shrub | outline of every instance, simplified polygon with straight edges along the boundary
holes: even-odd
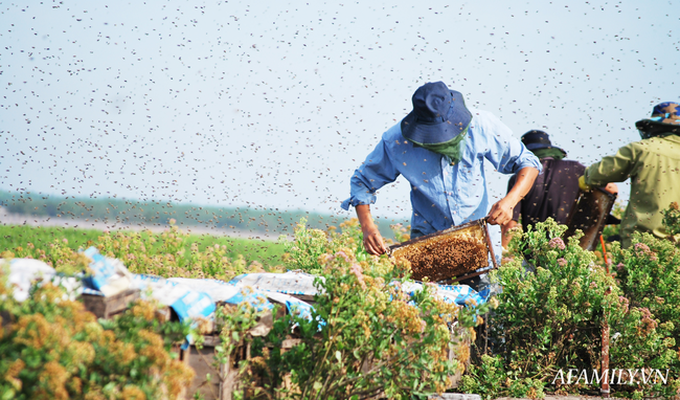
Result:
[[[3,399],[156,399],[179,398],[192,382],[193,371],[183,363],[173,358],[170,351],[171,345],[190,333],[190,326],[177,323],[160,323],[155,319],[153,305],[140,301],[122,316],[112,321],[97,321],[94,315],[84,310],[82,303],[67,298],[60,287],[47,284],[32,289],[32,295],[22,303],[16,303],[6,289],[7,272],[3,267],[0,276],[1,303],[0,308],[4,319],[0,333],[0,391]]]
[[[401,286],[409,283],[407,267],[394,265],[386,256],[370,256],[362,248],[361,233],[355,220],[342,225],[342,233],[310,231],[300,224],[296,232],[296,241],[290,248],[294,252],[288,260],[288,268],[320,272],[315,282],[320,294],[315,297],[313,310],[309,319],[297,312],[276,319],[272,331],[263,339],[251,338],[253,359],[241,362],[240,369],[258,375],[257,380],[247,373],[242,376],[245,383],[258,382],[259,390],[267,393],[269,398],[306,399],[366,399],[382,393],[389,398],[408,398],[412,395],[442,392],[451,385],[450,377],[462,369],[469,353],[458,351],[459,360],[451,356],[459,343],[452,342],[452,330],[455,326],[470,341],[474,334],[471,328],[475,323],[473,306],[468,310],[460,310],[458,306],[446,302],[434,295],[434,285],[424,285],[422,290],[407,294]],[[294,333],[302,342],[284,353],[281,349],[281,343]],[[315,260],[304,255],[319,254]],[[488,305],[476,310],[484,313]],[[241,327],[249,327],[250,323],[240,323]]]
[[[680,337],[680,265],[680,250],[669,241],[659,239],[650,234],[637,232],[633,235],[631,247],[624,249],[615,246],[613,252],[614,273],[632,312],[620,324],[611,326],[614,334],[610,351],[612,363],[622,368],[651,368],[663,370],[671,369],[671,384],[666,386],[642,385],[634,389],[647,394],[665,395],[676,394],[680,383],[677,379],[680,372],[680,349],[678,341]]]
[[[166,277],[209,278],[219,279],[227,281],[238,275],[248,272],[263,272],[262,264],[254,262],[247,266],[243,255],[231,258],[226,245],[215,244],[202,250],[197,243],[188,244],[189,235],[173,225],[169,229],[158,235],[154,235],[149,232],[135,232],[131,231],[108,233],[100,237],[96,245],[103,255],[121,260],[131,272]]]
[[[680,284],[680,250],[669,241],[658,239],[649,234],[635,233],[630,249],[621,249],[619,243],[611,243],[610,254],[613,272],[608,275],[593,252],[581,250],[576,236],[566,243],[560,238],[566,228],[549,219],[513,240],[509,247],[515,256],[491,275],[503,288],[497,297],[499,305],[491,322],[493,354],[482,356],[463,380],[463,388],[489,397],[506,396],[540,396],[539,384],[562,384],[554,379],[559,370],[601,370],[601,329],[608,325],[611,331],[609,369],[655,369],[669,372],[668,383],[636,380],[633,385],[618,385],[614,387],[618,395],[639,398],[646,396],[669,397],[678,396],[680,383],[678,379],[680,352],[677,342],[679,336],[680,298],[677,288]],[[550,387],[559,393],[587,389],[582,384]],[[596,389],[598,385],[591,382],[588,390]]]
[[[221,279],[227,281],[238,275],[248,272],[279,271],[280,267],[275,265],[265,266],[256,261],[247,262],[243,255],[234,255],[231,242],[218,243],[205,237],[202,245],[195,236],[191,236],[172,225],[169,229],[157,235],[149,231],[120,231],[103,233],[95,240],[88,240],[89,244],[96,246],[103,255],[121,260],[131,272],[166,277],[207,278]],[[22,230],[25,242],[21,245],[6,249],[0,256],[7,258],[30,258],[42,260],[55,268],[59,272],[74,273],[88,264],[80,259],[78,247],[66,238],[53,238],[51,242],[41,241],[38,228],[31,230]],[[276,244],[277,248],[284,245]]]
[[[546,384],[538,379],[527,378],[518,377],[519,373],[515,373],[509,372],[505,366],[501,357],[484,354],[481,358],[479,365],[472,365],[466,375],[462,377],[461,388],[462,392],[479,394],[483,399],[488,400],[506,396],[517,398],[528,398],[535,399],[544,397],[543,389]]]
[[[303,217],[295,228],[294,240],[285,244],[286,254],[284,255],[285,265],[288,269],[300,270],[315,275],[323,274],[325,267],[325,259],[321,256],[334,253],[341,250],[360,261],[366,261],[372,258],[363,248],[362,234],[358,220],[354,218],[341,223],[339,233],[335,227],[330,227],[327,232],[317,229],[311,229],[306,226],[307,221]]]
[[[680,205],[676,202],[672,202],[668,209],[662,211],[664,217],[663,220],[663,224],[667,229],[668,233],[673,236],[680,234]]]
[[[633,235],[631,247],[625,249],[615,248],[613,255],[613,273],[630,303],[631,307],[648,308],[656,318],[663,322],[676,322],[678,326],[674,328],[672,332],[673,336],[680,337],[680,307],[680,255],[680,249],[674,246],[671,242],[659,239],[650,234],[637,232]]]
[[[531,254],[531,264],[523,263],[520,257],[500,267],[491,277],[502,286],[502,291],[497,297],[499,305],[490,324],[496,345],[494,351],[502,356],[508,375],[520,379],[528,378],[532,380],[551,381],[560,368],[597,368],[600,360],[601,328],[607,315],[610,320],[621,319],[625,311],[620,291],[611,277],[607,275],[605,269],[597,265],[593,253],[582,249],[578,243],[578,237],[571,237],[566,244],[561,237],[566,228],[550,220],[534,226],[513,244],[524,254]]]

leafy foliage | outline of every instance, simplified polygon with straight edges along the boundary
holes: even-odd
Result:
[[[191,332],[189,325],[172,322],[162,324],[155,319],[154,305],[139,300],[125,315],[111,321],[97,321],[94,315],[84,310],[82,303],[68,299],[61,288],[48,284],[34,288],[31,297],[22,303],[16,303],[6,285],[7,275],[4,269],[0,273],[2,324],[0,335],[0,378],[0,392],[4,399],[146,399],[178,398],[191,383],[194,371],[171,355],[171,346]]]
[[[495,356],[484,354],[481,358],[479,365],[472,365],[468,374],[462,377],[461,388],[462,392],[479,394],[484,399],[488,400],[506,396],[514,398],[528,398],[535,399],[544,397],[543,390],[545,383],[538,379],[516,377],[520,374],[509,372],[503,364],[503,359],[497,355]]]
[[[669,383],[639,383],[615,388],[618,395],[638,398],[646,396],[672,397],[679,393],[680,349],[677,344],[680,301],[677,288],[680,284],[680,250],[669,241],[659,239],[647,234],[635,234],[632,247],[622,250],[617,242],[612,243],[609,252],[613,273],[608,274],[601,258],[580,248],[577,237],[572,237],[566,244],[561,237],[566,228],[549,219],[513,240],[509,247],[513,255],[492,277],[504,288],[497,297],[499,305],[491,322],[493,354],[483,356],[470,368],[470,372],[463,380],[463,388],[490,398],[501,396],[541,396],[540,386],[555,383],[551,390],[561,393],[584,389],[583,385],[560,386],[560,381],[553,382],[559,369],[593,370],[601,368],[601,353],[602,327],[609,325],[611,334],[609,368],[630,369],[650,368],[670,371]]]
[[[611,319],[621,318],[624,311],[620,298],[621,292],[602,267],[595,264],[595,258],[592,252],[585,251],[579,246],[577,237],[571,237],[567,244],[560,238],[566,227],[557,225],[552,219],[536,225],[523,235],[519,247],[523,253],[531,253],[531,265],[523,265],[521,259],[517,259],[501,267],[493,276],[504,289],[498,296],[499,305],[492,324],[493,332],[499,344],[496,351],[503,355],[509,370],[518,372],[521,376],[541,380],[552,377],[559,368],[569,367],[590,368],[598,365],[600,349],[600,330],[606,314]],[[526,267],[535,268],[535,272],[528,272]]]
[[[664,226],[666,226],[670,235],[676,235],[680,234],[680,206],[676,201],[670,204],[668,209],[662,211],[664,216],[663,221]]]
[[[75,272],[71,267],[79,267],[82,271],[88,263],[80,259],[78,248],[95,245],[103,255],[121,260],[131,272],[167,277],[211,278],[229,280],[235,276],[246,272],[279,271],[284,244],[280,243],[262,243],[237,239],[191,235],[182,231],[174,224],[161,233],[126,231],[105,232],[97,231],[74,231],[72,236],[58,236],[68,230],[10,226],[0,226],[0,244],[3,236],[12,242],[5,242],[4,253],[6,258],[32,258],[45,261],[61,272]],[[256,260],[270,259],[271,263],[264,265]],[[90,239],[84,242],[80,238],[86,233]],[[249,262],[241,253],[249,254]],[[21,243],[16,243],[17,237],[23,238]]]
[[[361,399],[383,394],[389,398],[408,398],[412,395],[444,391],[451,384],[450,377],[461,370],[469,354],[466,347],[451,338],[473,340],[474,311],[484,312],[488,307],[462,309],[435,296],[432,286],[425,285],[423,290],[408,295],[400,286],[409,282],[407,267],[394,265],[386,256],[370,256],[362,248],[361,234],[356,219],[343,224],[341,233],[308,230],[302,222],[298,227],[287,265],[290,269],[320,271],[315,283],[321,294],[316,296],[311,317],[295,312],[276,319],[272,330],[265,339],[252,339],[253,361],[242,363],[241,368],[250,372],[244,375],[244,381],[252,383],[259,377],[258,388],[272,398],[301,399]],[[296,337],[301,343],[283,352],[280,345],[292,336]],[[240,323],[241,328],[251,326],[247,323]]]
[[[677,377],[680,370],[680,349],[678,341],[680,337],[680,294],[678,290],[680,283],[680,249],[669,241],[659,239],[650,234],[636,232],[633,237],[631,247],[624,249],[614,248],[615,277],[625,294],[625,300],[630,309],[626,319],[619,326],[613,325],[616,337],[612,342],[611,353],[612,360],[622,367],[631,368],[651,368],[674,371],[671,376]],[[680,381],[676,380],[667,386],[656,385],[640,386],[635,388],[640,392],[667,395],[675,394],[680,388]]]

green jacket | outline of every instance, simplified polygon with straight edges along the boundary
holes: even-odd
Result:
[[[661,238],[669,236],[662,224],[663,215],[661,211],[668,208],[671,202],[680,202],[680,136],[672,134],[664,137],[654,137],[629,144],[619,149],[616,155],[604,157],[600,162],[592,165],[585,170],[585,182],[592,186],[603,186],[610,182],[622,182],[631,177],[631,188],[630,199],[621,223],[622,247],[630,247],[633,231],[649,232]]]

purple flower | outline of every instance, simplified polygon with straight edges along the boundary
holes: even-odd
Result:
[[[352,264],[350,268],[350,272],[355,275],[360,284],[362,288],[366,287],[364,280],[363,271],[362,267],[359,264],[356,263]]]
[[[560,250],[564,250],[566,246],[565,245],[564,241],[560,238],[558,237],[550,240],[548,244],[550,247],[554,249],[557,248]]]
[[[642,249],[645,250],[649,250],[649,247],[643,243],[636,243],[634,246],[636,250]]]
[[[347,263],[348,261],[349,263],[350,259],[344,251],[340,250],[341,251],[336,252],[336,258],[338,257],[342,257]]]
[[[642,243],[637,243],[634,245],[634,249],[638,252],[642,253],[643,254],[649,254],[651,251],[649,247],[646,244]]]
[[[558,260],[557,258],[557,263],[562,267],[566,266],[568,264],[567,260],[563,258],[559,258]]]

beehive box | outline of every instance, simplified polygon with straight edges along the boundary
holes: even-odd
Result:
[[[420,280],[427,278],[432,282],[436,282],[456,278],[465,278],[477,275],[475,272],[488,266],[489,254],[495,267],[495,259],[489,238],[486,219],[480,219],[408,241],[390,247],[390,256],[398,261],[406,260],[410,263],[413,279]]]
[[[106,297],[98,295],[84,294],[81,297],[86,310],[92,312],[98,318],[109,319],[114,316],[123,312],[128,308],[129,304],[140,298],[140,289],[128,289],[112,296]]]

